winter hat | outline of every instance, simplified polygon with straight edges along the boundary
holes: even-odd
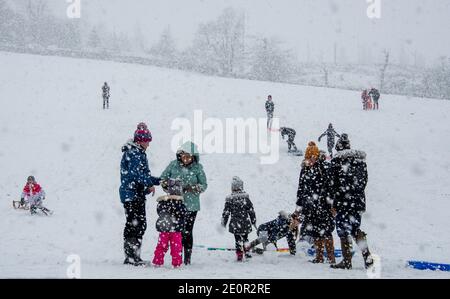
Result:
[[[134,134],[134,142],[151,142],[152,140],[152,136],[149,130],[147,129],[137,129]]]
[[[311,141],[308,143],[308,147],[306,149],[304,157],[307,161],[308,160],[314,157],[316,159],[320,158],[319,157],[319,149],[315,143],[316,142]]]
[[[244,185],[243,181],[238,177],[236,176],[234,176],[232,180],[232,183],[231,187],[232,191],[243,191]]]
[[[141,122],[137,125],[137,130],[148,130],[148,128],[146,124],[147,123]]]
[[[348,134],[344,133],[343,133],[337,142],[335,148],[338,151],[347,150],[345,149],[350,149],[350,141],[348,137]]]
[[[31,175],[27,178],[27,182],[31,181],[32,182],[36,182],[35,177]]]

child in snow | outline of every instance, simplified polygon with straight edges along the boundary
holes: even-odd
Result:
[[[23,189],[21,197],[21,205],[28,203],[30,207],[30,211],[32,215],[37,213],[37,209],[41,209],[44,213],[51,212],[41,204],[45,197],[45,192],[41,187],[36,181],[34,176],[30,176],[27,178],[27,182]]]
[[[296,131],[294,129],[286,127],[281,127],[280,130],[281,135],[283,140],[284,140],[286,134],[288,137],[287,143],[288,145],[288,152],[291,152],[291,148],[293,148],[292,152],[296,152],[298,151],[294,141],[296,135]]]
[[[256,227],[256,217],[252,202],[250,201],[249,196],[244,190],[243,182],[240,178],[235,176],[232,180],[231,188],[232,192],[226,199],[222,217],[222,226],[226,227],[229,217],[231,216],[229,227],[229,232],[234,233],[236,250],[237,261],[242,261],[245,252],[245,258],[251,258],[251,254],[244,249],[248,242],[248,235],[252,230],[252,226]]]
[[[299,219],[296,214],[289,214],[284,211],[280,211],[278,216],[276,219],[260,225],[257,230],[258,238],[250,243],[246,250],[254,249],[255,252],[259,253],[263,253],[266,249],[267,245],[271,243],[278,249],[277,245],[277,241],[283,238],[287,238],[289,249],[291,255],[296,255],[296,240],[298,233]],[[263,244],[263,249],[255,248],[259,244]]]
[[[156,223],[156,228],[159,233],[159,239],[154,254],[153,265],[158,266],[162,266],[164,263],[164,256],[170,245],[172,260],[172,265],[175,269],[182,265],[182,231],[184,224],[184,217],[186,212],[186,208],[184,204],[182,193],[182,182],[178,179],[169,179],[163,183],[163,186],[167,187],[165,190],[168,195],[162,196],[157,199],[157,209],[158,219]]]
[[[334,129],[332,124],[330,123],[327,130],[319,136],[318,141],[319,142],[321,142],[321,139],[326,136],[327,138],[327,143],[328,151],[331,157],[333,156],[333,148],[335,144],[335,137],[337,137],[339,138],[340,136]]]

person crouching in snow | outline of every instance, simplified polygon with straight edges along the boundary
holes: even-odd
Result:
[[[181,180],[177,179],[169,179],[161,184],[167,188],[165,191],[169,194],[157,198],[157,209],[158,219],[156,223],[156,228],[159,233],[159,239],[154,254],[153,265],[157,266],[162,266],[164,263],[164,257],[170,245],[172,260],[172,265],[175,269],[182,265],[182,232],[184,225],[184,219],[186,212],[186,208],[184,204],[182,193],[183,193]]]
[[[51,212],[41,204],[45,198],[45,192],[42,188],[36,181],[34,176],[30,176],[27,178],[27,182],[23,189],[21,197],[21,205],[25,205],[26,202],[28,202],[30,209],[31,214],[33,215],[37,213],[37,209],[39,209],[46,213]]]
[[[325,246],[328,260],[329,264],[335,264],[334,247],[332,233],[335,227],[332,211],[332,201],[329,196],[330,194],[330,181],[329,168],[325,163],[322,152],[322,159],[320,159],[320,152],[315,143],[310,141],[305,152],[305,158],[302,163],[297,194],[297,204],[296,214],[300,215],[304,222],[310,224],[307,228],[308,234],[314,238],[314,244],[316,252],[316,257],[310,262],[317,263],[324,263],[323,252]]]
[[[298,235],[298,227],[300,223],[299,219],[295,213],[289,214],[284,211],[280,211],[279,215],[276,219],[266,223],[262,224],[258,227],[257,232],[258,238],[250,243],[246,250],[254,249],[254,251],[261,254],[265,251],[267,246],[271,243],[278,249],[277,245],[277,241],[283,238],[287,238],[289,249],[291,255],[296,255],[296,239]],[[254,247],[260,244],[264,245],[263,246],[263,250]]]
[[[256,217],[252,202],[251,202],[248,194],[244,190],[244,186],[243,182],[240,178],[235,176],[232,180],[231,188],[232,192],[226,199],[222,217],[222,226],[226,227],[229,217],[231,216],[229,227],[229,232],[234,233],[236,250],[237,261],[242,261],[244,253],[246,258],[251,258],[250,253],[245,250],[245,247],[248,243],[248,235],[252,230],[252,224],[256,229]]]

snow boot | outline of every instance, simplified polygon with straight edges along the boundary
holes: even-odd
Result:
[[[356,236],[356,242],[359,248],[361,249],[363,258],[364,260],[366,270],[367,269],[372,266],[374,262],[372,258],[368,247],[366,233],[360,230],[358,230]]]
[[[315,264],[318,263],[323,263],[324,261],[323,252],[325,243],[323,238],[318,238],[314,240],[315,249],[316,253],[316,257],[310,261]]]
[[[240,262],[244,261],[243,260],[243,252],[240,250],[236,250],[237,261]]]
[[[346,238],[341,238],[341,244],[343,259],[340,263],[336,264],[332,264],[330,267],[334,269],[352,269],[352,246],[351,241],[350,241]]]
[[[149,263],[143,260],[140,258],[142,240],[141,239],[133,238],[128,238],[124,240],[124,247],[125,257],[124,264],[127,264],[137,266],[143,266],[148,264]]]
[[[334,251],[334,245],[333,238],[331,237],[329,237],[325,239],[325,247],[327,254],[327,259],[328,263],[332,264],[332,265],[336,263]]]
[[[190,265],[191,263],[191,261],[192,249],[187,249],[189,248],[184,247],[184,264],[186,265]]]

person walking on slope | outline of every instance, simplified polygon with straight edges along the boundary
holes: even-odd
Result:
[[[182,239],[184,254],[184,264],[187,265],[191,264],[191,259],[193,244],[193,230],[197,214],[200,209],[200,194],[207,190],[207,179],[201,163],[200,165],[200,155],[197,147],[195,143],[188,141],[179,148],[176,154],[176,159],[171,162],[163,172],[161,175],[161,180],[163,180],[163,188],[167,187],[165,182],[170,178],[175,179],[180,179],[182,183],[184,203],[187,210],[185,215],[183,231],[182,232]]]
[[[342,134],[336,145],[337,153],[331,162],[331,167],[330,171],[331,179],[331,193],[333,197],[333,206],[336,216],[337,233],[340,239],[343,257],[341,262],[330,267],[337,269],[352,269],[352,239],[354,239],[361,250],[364,259],[365,267],[368,268],[373,265],[373,260],[370,253],[367,242],[366,233],[360,229],[362,216],[366,209],[365,189],[368,181],[367,166],[365,161],[366,157],[365,152],[351,149],[349,140],[347,134]]]
[[[152,135],[148,129],[137,129],[134,134],[134,139],[127,142],[122,148],[123,153],[120,166],[120,171],[121,183],[119,191],[120,199],[124,207],[126,219],[125,227],[123,232],[125,257],[124,264],[129,264],[138,266],[147,264],[140,257],[142,242],[142,238],[146,230],[147,225],[145,203],[146,205],[146,195],[152,193],[154,196],[155,186],[159,184],[160,179],[152,176],[150,171],[147,157],[145,152],[152,140]]]
[[[156,223],[156,229],[159,233],[158,242],[154,254],[153,265],[158,267],[164,265],[164,256],[170,247],[172,259],[172,265],[175,269],[182,265],[182,233],[184,225],[184,219],[186,212],[186,208],[183,201],[183,191],[181,180],[176,180],[170,179],[164,184],[168,188],[164,191],[168,194],[157,198],[157,209],[158,219]]]
[[[287,143],[288,145],[288,152],[291,152],[291,148],[293,148],[293,152],[297,152],[298,150],[294,142],[295,136],[296,136],[296,132],[294,129],[285,127],[281,127],[280,130],[281,135],[283,140],[284,140],[286,134],[288,137]]]
[[[327,137],[327,143],[328,151],[331,157],[333,156],[333,148],[335,144],[335,137],[336,135],[339,139],[340,136],[334,129],[332,124],[330,123],[327,130],[322,134],[319,136],[318,141],[319,142],[321,142],[321,138],[325,136]]]
[[[30,207],[31,216],[32,215],[36,214],[38,209],[42,211],[42,212],[46,214],[50,213],[50,210],[43,206],[43,200],[45,200],[45,192],[40,185],[36,181],[35,176],[30,176],[27,178],[27,182],[23,189],[21,196],[20,205],[24,206],[28,203]]]
[[[256,227],[256,217],[252,202],[251,202],[248,194],[244,190],[244,183],[239,177],[235,176],[232,180],[231,189],[232,193],[226,197],[224,210],[222,216],[222,226],[225,228],[231,215],[229,226],[229,232],[233,234],[235,238],[235,244],[237,261],[243,261],[244,253],[246,258],[251,258],[250,253],[245,249],[248,244],[248,235],[252,230],[252,226]]]
[[[334,247],[332,233],[335,227],[332,212],[331,200],[329,197],[329,189],[330,183],[327,166],[323,158],[320,161],[320,151],[313,141],[310,141],[305,152],[305,158],[301,166],[297,195],[296,212],[307,226],[304,230],[308,230],[306,234],[313,238],[316,252],[316,257],[310,262],[315,263],[324,263],[323,251],[325,247],[327,253],[328,263],[335,264]]]
[[[273,101],[272,100],[272,96],[268,94],[268,98],[265,104],[265,108],[267,115],[267,128],[270,129],[271,129],[272,125],[272,122],[274,111],[275,106]]]
[[[373,101],[373,110],[377,110],[379,109],[379,105],[378,103],[380,96],[380,92],[375,88],[371,88],[370,92],[369,93]]]
[[[361,97],[363,105],[363,110],[368,110],[369,103],[370,99],[370,97],[366,88],[365,90],[363,90]]]
[[[106,105],[106,109],[109,109],[109,104],[110,92],[110,88],[107,83],[106,81],[102,87],[103,106],[103,108],[104,110]]]

